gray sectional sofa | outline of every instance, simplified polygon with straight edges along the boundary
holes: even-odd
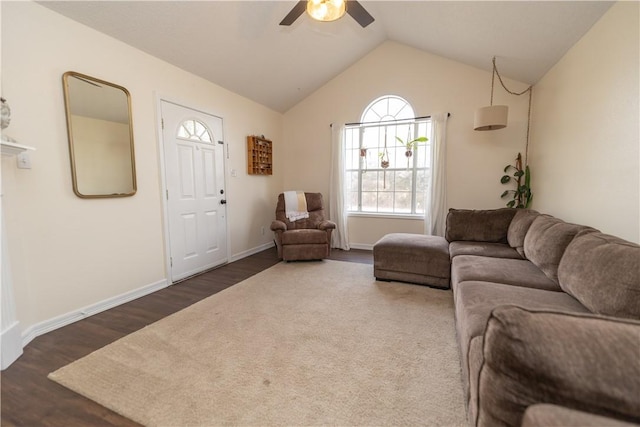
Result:
[[[451,285],[454,295],[457,334],[460,350],[464,392],[468,403],[469,424],[478,426],[621,425],[640,422],[640,246],[585,226],[567,223],[559,219],[529,209],[504,209],[491,210],[449,210],[446,233],[451,261]]]

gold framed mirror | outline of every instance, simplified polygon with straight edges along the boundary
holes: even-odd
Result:
[[[76,72],[70,71],[63,74],[63,84],[70,156],[73,187],[74,194],[82,198],[101,198],[133,196],[137,191],[130,93],[124,87]]]

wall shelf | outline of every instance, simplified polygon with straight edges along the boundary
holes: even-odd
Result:
[[[248,175],[272,175],[273,172],[272,161],[273,142],[262,137],[254,136],[247,136],[248,164]]]
[[[1,143],[1,154],[4,156],[14,156],[19,154],[22,152],[29,150],[35,150],[35,148],[28,146],[16,143],[2,140]]]

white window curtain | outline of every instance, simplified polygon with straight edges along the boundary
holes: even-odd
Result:
[[[431,182],[427,189],[425,196],[426,201],[425,205],[424,234],[431,235],[444,236],[445,231],[447,211],[446,194],[446,129],[448,113],[431,114],[432,126],[432,134],[430,138],[432,150],[431,161]]]
[[[331,153],[330,200],[330,219],[336,223],[336,229],[333,231],[331,239],[331,247],[345,250],[349,250],[347,219],[347,212],[345,208],[345,166],[344,125],[331,124],[332,133]]]

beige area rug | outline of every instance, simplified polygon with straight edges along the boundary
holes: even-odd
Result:
[[[371,265],[334,261],[281,263],[221,292],[121,339],[50,374],[49,378],[141,424],[153,426],[284,425],[393,425],[462,426],[466,424],[455,335],[452,297],[451,292],[414,285],[374,281]]]

